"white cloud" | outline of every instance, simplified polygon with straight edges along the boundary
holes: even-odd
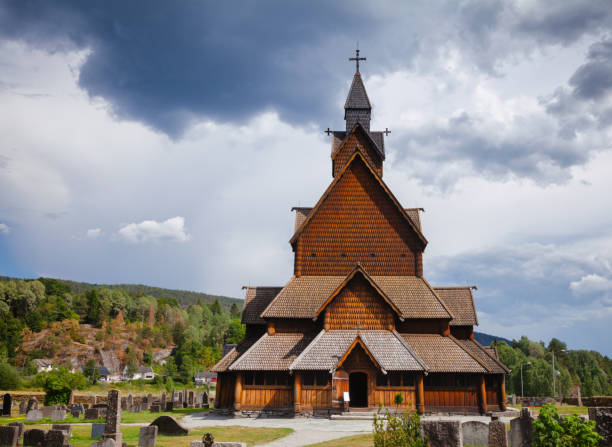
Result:
[[[88,229],[86,233],[86,237],[90,239],[96,239],[100,237],[102,233],[102,230],[99,228],[96,228],[92,229]]]
[[[584,276],[578,281],[572,281],[569,286],[572,292],[577,295],[585,295],[606,292],[612,291],[612,279],[596,274],[589,274]]]
[[[184,217],[178,216],[166,220],[162,222],[158,222],[153,220],[146,220],[139,223],[131,223],[126,225],[119,229],[118,234],[120,237],[131,243],[142,243],[150,241],[170,240],[173,241],[184,242],[190,239],[190,235],[186,231],[184,225],[185,221]]]
[[[0,234],[5,234],[5,235],[10,233],[11,229],[10,228],[7,224],[1,223],[0,224]]]

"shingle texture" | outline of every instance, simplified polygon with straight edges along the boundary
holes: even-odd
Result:
[[[229,367],[255,343],[258,339],[244,339],[235,347],[231,349],[228,353],[223,356],[219,362],[210,369],[211,372],[223,372],[227,371]]]
[[[242,320],[242,324],[265,324],[266,322],[259,317],[262,312],[269,304],[272,300],[282,289],[282,287],[246,287],[246,293],[243,307]]]
[[[315,336],[304,334],[285,333],[272,335],[265,334],[246,352],[228,368],[233,371],[254,370],[277,371],[286,371],[295,359],[306,347],[312,340]]]
[[[306,219],[312,210],[314,208],[310,207],[293,207],[292,210],[296,212],[295,218],[295,222],[294,233],[299,228]]]
[[[448,373],[452,372],[469,373],[484,373],[489,372],[452,338],[439,335],[429,334],[401,334],[402,337],[425,364],[430,372]]]
[[[353,79],[345,104],[344,109],[371,109],[371,105],[362,79],[360,74],[356,73]]]
[[[420,214],[419,213],[420,209],[418,208],[406,208],[405,210],[408,215],[414,224],[418,229],[422,231],[420,218]]]
[[[262,318],[313,318],[319,309],[344,280],[345,276],[302,276],[292,278],[288,284],[281,290],[262,314]],[[452,317],[428,284],[422,278],[414,276],[370,276],[373,281],[399,310],[403,318],[440,318],[447,319]]]
[[[384,132],[378,131],[371,131],[367,132],[379,153],[384,161],[385,155]],[[332,158],[339,147],[342,143],[346,139],[347,133],[346,131],[333,131],[332,136],[332,147],[331,152]]]
[[[455,287],[434,287],[436,294],[442,299],[453,315],[454,317],[450,324],[454,326],[478,325],[477,316],[472,293],[472,287],[468,286],[466,287],[459,286]]]
[[[331,330],[326,332],[322,331],[290,366],[290,370],[330,370],[338,365],[339,361],[346,353],[358,336],[377,362],[383,369],[391,371],[396,370],[421,371],[425,369],[422,364],[411,351],[398,334],[385,330]]]
[[[507,374],[510,372],[503,364],[498,361],[481,345],[477,341],[471,340],[456,340],[463,348],[465,350],[478,359],[485,367],[489,373],[502,374]]]

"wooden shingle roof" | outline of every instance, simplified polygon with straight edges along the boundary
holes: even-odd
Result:
[[[296,211],[295,220],[294,233],[300,227],[312,210],[314,208],[310,207],[294,207],[290,210],[292,211]]]
[[[341,276],[301,276],[292,278],[289,282],[276,296],[261,314],[261,318],[314,318],[321,307],[338,288],[347,277]],[[432,318],[451,319],[453,316],[436,294],[428,283],[423,278],[414,276],[370,276],[371,279],[400,312],[401,318]]]
[[[219,362],[210,369],[210,371],[218,373],[227,371],[230,366],[241,356],[255,343],[258,342],[256,338],[242,340],[238,345],[230,350],[223,356]]]
[[[285,371],[289,370],[289,366],[314,338],[313,334],[289,333],[278,333],[274,335],[269,335],[266,333],[228,368],[232,371],[247,371],[251,370],[272,371]]]
[[[429,372],[440,373],[488,373],[487,369],[463,348],[457,340],[453,338],[435,334],[401,334],[402,337],[426,365]]]
[[[487,369],[489,373],[500,374],[509,374],[511,371],[489,353],[487,349],[474,340],[457,340],[458,343],[468,352],[474,357]]]
[[[445,304],[450,310],[454,317],[449,324],[455,326],[470,326],[478,325],[478,321],[473,296],[472,290],[475,286],[455,286],[451,287],[434,287],[436,294],[443,300]]]
[[[243,307],[242,318],[242,324],[265,324],[266,322],[260,318],[260,315],[273,299],[282,289],[282,287],[258,287],[244,286],[243,289],[246,289],[245,299]]]
[[[355,73],[354,77],[351,84],[344,108],[347,109],[371,109],[371,105],[361,76],[359,73]]]
[[[341,359],[347,354],[347,350],[351,347],[358,337],[379,366],[385,370],[391,371],[396,370],[419,371],[425,370],[424,365],[404,341],[397,333],[385,330],[331,330],[329,331],[322,331],[294,361],[290,366],[290,370],[331,370],[336,368]]]

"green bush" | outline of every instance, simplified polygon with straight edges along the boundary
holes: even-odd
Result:
[[[597,447],[600,439],[602,439],[595,431],[595,421],[587,421],[583,422],[577,415],[573,415],[561,418],[553,404],[548,404],[541,409],[539,417],[534,423],[534,447]]]
[[[374,447],[428,447],[428,439],[422,435],[421,425],[419,416],[415,413],[404,413],[392,415],[387,408],[381,415],[381,404],[375,417],[373,423],[374,433]]]
[[[43,388],[46,393],[44,403],[45,405],[60,404],[68,404],[70,396],[72,390],[87,388],[87,379],[82,373],[70,373],[67,369],[62,367],[60,369],[38,374],[35,379],[36,383]]]
[[[19,375],[16,369],[12,366],[6,362],[0,360],[0,389],[5,390],[14,390],[19,388],[20,382]]]

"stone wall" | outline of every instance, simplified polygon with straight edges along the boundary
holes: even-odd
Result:
[[[594,396],[592,397],[582,397],[582,402],[583,406],[590,407],[612,407],[612,396]],[[574,405],[578,405],[578,397],[568,397],[563,399],[563,403]]]

